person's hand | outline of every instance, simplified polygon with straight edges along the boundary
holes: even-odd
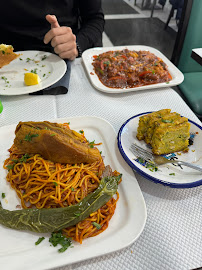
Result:
[[[47,32],[45,36],[44,37],[44,43],[47,44],[51,41],[51,45],[54,49],[55,53],[59,55],[62,59],[68,59],[73,60],[78,56],[78,52],[76,42],[76,37],[72,32],[71,28],[66,26],[62,27],[59,24],[55,15],[48,15],[47,14],[46,19],[51,25],[51,30]]]

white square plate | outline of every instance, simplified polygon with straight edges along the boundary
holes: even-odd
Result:
[[[133,46],[123,46],[105,47],[101,48],[99,47],[86,50],[82,55],[82,58],[89,77],[92,84],[95,88],[103,92],[108,93],[124,93],[134,91],[144,90],[148,90],[157,88],[161,88],[170,87],[181,84],[184,80],[184,76],[180,70],[173,64],[172,64],[170,60],[159,51],[157,49],[147,46],[139,45],[135,45]],[[124,50],[122,49],[135,50],[137,51],[144,50],[148,51],[154,54],[158,57],[162,59],[167,65],[170,73],[172,77],[172,80],[167,83],[160,83],[142,86],[137,87],[133,88],[110,88],[106,86],[100,81],[98,77],[94,71],[94,68],[92,64],[94,58],[93,57],[94,55],[98,55],[105,52],[109,51]]]
[[[134,175],[131,169],[125,162],[119,152],[117,145],[116,133],[111,125],[101,118],[91,117],[88,116],[54,120],[50,121],[59,123],[70,122],[70,128],[78,131],[83,129],[86,137],[90,141],[95,140],[96,144],[101,141],[103,145],[97,146],[105,157],[104,159],[105,165],[110,164],[113,170],[117,170],[123,174],[123,179],[119,186],[120,199],[117,204],[117,208],[114,215],[109,223],[109,227],[104,232],[97,236],[84,240],[82,245],[78,243],[73,243],[74,248],[70,248],[64,253],[58,253],[58,247],[51,247],[48,241],[50,235],[46,234],[40,234],[9,229],[0,225],[0,264],[3,269],[13,269],[17,270],[26,269],[32,270],[37,268],[37,270],[54,268],[77,262],[119,250],[133,243],[140,235],[144,227],[146,220],[146,206],[141,191]],[[4,160],[8,157],[8,150],[13,144],[15,125],[5,126],[0,128],[0,195],[5,192],[6,196],[2,201],[3,208],[14,210],[20,202],[15,192],[6,181],[6,171],[2,168]],[[47,238],[37,246],[34,244],[42,235]]]

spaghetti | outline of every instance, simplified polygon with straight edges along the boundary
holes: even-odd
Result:
[[[23,155],[14,145],[9,149],[10,154],[9,158],[4,161],[4,168],[8,170],[7,179],[11,186],[16,192],[21,201],[22,208],[30,208],[35,207],[39,209],[44,208],[51,208],[66,207],[78,203],[86,196],[97,188],[105,168],[103,160],[95,162],[91,164],[73,164],[75,165],[55,163],[48,160],[43,159],[40,155],[36,154],[29,155],[27,154]],[[95,212],[90,214],[88,218],[69,228],[66,228],[62,231],[65,236],[70,237],[81,244],[83,239],[97,235],[104,231],[108,226],[109,221],[115,212],[116,204],[119,196],[117,191],[116,199],[112,197],[107,203]],[[115,171],[113,174],[118,175],[119,173]]]

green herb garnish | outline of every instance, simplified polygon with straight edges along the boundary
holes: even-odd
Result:
[[[104,75],[104,71],[100,68],[97,68],[98,72],[102,75]]]
[[[95,222],[92,222],[93,226],[97,228],[98,230],[101,229],[102,226],[99,224]]]
[[[162,122],[167,123],[173,123],[173,122],[172,118],[171,120],[165,119],[161,119]]]
[[[155,164],[150,162],[146,162],[146,166],[144,166],[150,170],[150,171],[155,172],[153,171],[158,171],[158,166],[157,168]]]
[[[30,132],[26,135],[25,136],[24,140],[30,142],[31,142],[31,141],[33,137],[37,137],[40,135],[38,134],[31,134]]]
[[[10,164],[5,167],[9,170],[12,170],[14,168],[15,164]]]
[[[2,193],[2,198],[5,198],[6,194],[5,196],[5,193]]]
[[[109,61],[105,61],[104,64],[106,64],[108,67],[110,63]]]
[[[175,176],[175,173],[171,173],[168,175],[172,175]]]
[[[56,186],[57,186],[59,185],[55,182],[52,183]]]
[[[13,169],[16,164],[20,162],[21,163],[25,162],[25,164],[28,158],[29,160],[30,156],[27,154],[23,155],[20,159],[12,159],[13,163],[14,164],[10,164],[5,167],[9,170]]]
[[[47,57],[47,55],[45,55],[42,57],[42,61],[46,59]]]
[[[95,140],[91,142],[89,142],[90,148],[94,148]]]
[[[143,158],[139,157],[138,158],[139,163],[144,164],[145,162],[145,160]]]
[[[5,81],[5,84],[7,82],[7,78],[4,76],[2,76],[1,79]]]
[[[41,243],[45,238],[46,237],[40,237],[35,243],[35,245],[37,245]]]
[[[37,68],[33,69],[35,70],[31,70],[31,73],[37,74]]]
[[[79,133],[83,134],[85,132],[82,130],[80,130]]]
[[[25,162],[25,164],[28,158],[29,160],[30,156],[27,154],[23,155],[19,160],[20,164],[21,163]]]
[[[63,252],[67,250],[67,248],[71,246],[72,244],[71,240],[62,235],[62,232],[58,232],[56,233],[52,233],[50,239],[49,237],[49,241],[54,247],[58,245],[59,244],[63,247],[59,249],[58,252],[62,253]]]

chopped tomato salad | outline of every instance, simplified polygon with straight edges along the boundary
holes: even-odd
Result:
[[[169,72],[167,66],[163,61],[163,60],[156,56],[152,53],[148,51],[133,51],[126,49],[122,50],[116,51],[110,51],[102,53],[103,54],[93,56],[93,62],[94,70],[100,80],[105,86],[113,88],[132,88],[147,85],[168,82],[172,79],[172,77]]]

